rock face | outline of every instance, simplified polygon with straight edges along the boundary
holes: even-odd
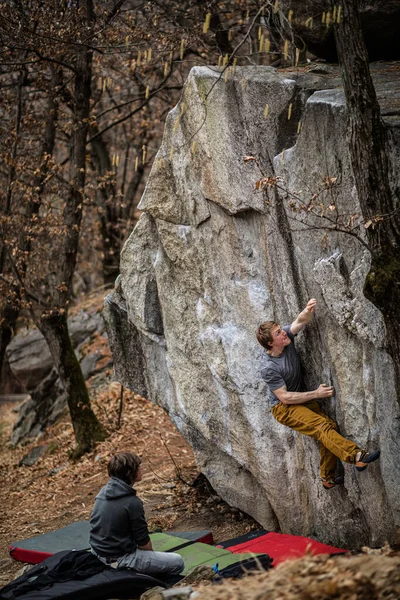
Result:
[[[328,75],[280,73],[269,67],[239,68],[226,82],[215,67],[192,69],[180,103],[167,118],[164,138],[140,205],[143,214],[122,252],[120,279],[114,291],[107,297],[104,311],[118,380],[162,406],[195,450],[197,464],[222,498],[254,517],[267,529],[312,536],[337,546],[356,547],[392,540],[400,521],[400,476],[398,454],[400,411],[395,392],[392,361],[385,351],[385,329],[381,313],[363,297],[362,286],[369,267],[369,253],[361,243],[347,234],[334,234],[325,240],[320,219],[294,212],[284,194],[254,192],[261,171],[253,160],[244,165],[243,156],[257,156],[264,176],[281,176],[280,183],[306,199],[321,188],[323,176],[338,177],[334,190],[320,193],[321,202],[336,204],[340,213],[356,214],[359,210],[345,139],[345,106],[337,71]],[[382,459],[362,474],[345,464],[346,487],[324,491],[319,480],[319,452],[316,442],[277,423],[270,414],[266,386],[259,375],[262,349],[254,339],[257,324],[268,319],[290,324],[311,296],[319,300],[315,320],[297,339],[309,390],[324,382],[334,384],[337,398],[322,403],[326,411],[338,421],[342,433],[364,446],[382,448]],[[374,74],[392,144],[393,184],[398,186],[400,85],[389,65]]]
[[[332,23],[334,10],[336,15],[340,3],[331,3],[326,0],[279,0],[279,27],[284,29],[290,40],[293,33],[295,44],[302,49],[306,46],[316,56],[332,61],[337,60]],[[399,0],[359,0],[360,18],[363,32],[369,55],[370,61],[385,60],[400,60],[400,4]],[[289,11],[292,11],[292,27],[289,28],[288,19]],[[329,12],[328,26],[324,17]]]

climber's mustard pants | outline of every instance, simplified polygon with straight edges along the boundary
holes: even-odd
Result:
[[[280,402],[272,407],[271,411],[273,415],[280,423],[289,427],[296,431],[314,438],[320,442],[320,473],[322,479],[330,480],[335,476],[336,466],[336,457],[345,462],[354,464],[356,455],[359,450],[358,446],[353,442],[340,435],[337,431],[337,424],[322,411],[319,405],[316,401],[312,401],[305,404],[289,405],[285,405]]]

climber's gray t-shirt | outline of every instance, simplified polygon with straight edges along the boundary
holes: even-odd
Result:
[[[300,362],[299,357],[294,344],[294,337],[290,330],[290,325],[285,325],[282,329],[287,333],[291,341],[289,345],[285,347],[282,353],[279,357],[272,357],[264,351],[261,367],[261,374],[263,379],[267,382],[269,389],[269,396],[270,404],[275,406],[279,401],[273,391],[286,385],[287,390],[291,392],[299,392],[302,388],[302,379]]]

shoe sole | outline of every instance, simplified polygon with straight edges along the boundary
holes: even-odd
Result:
[[[344,485],[344,479],[343,481],[337,482],[332,482],[322,481],[322,486],[327,490],[331,489],[334,487],[340,486]]]
[[[356,469],[361,472],[365,470],[371,463],[379,459],[380,455],[380,450],[371,453],[366,462],[363,462],[359,461],[355,463]]]
[[[324,489],[329,490],[335,487],[337,487],[337,484],[334,483],[330,484],[326,484],[324,483],[322,484]]]

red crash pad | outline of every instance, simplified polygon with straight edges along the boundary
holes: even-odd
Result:
[[[253,552],[256,553],[265,553],[273,558],[273,567],[286,560],[296,559],[309,554],[313,555],[324,554],[338,554],[347,552],[347,550],[341,549],[328,545],[322,543],[310,538],[273,532],[269,532],[256,537],[252,536],[252,539],[235,544],[235,540],[230,540],[229,545],[223,544],[223,547],[228,549],[233,553]]]

